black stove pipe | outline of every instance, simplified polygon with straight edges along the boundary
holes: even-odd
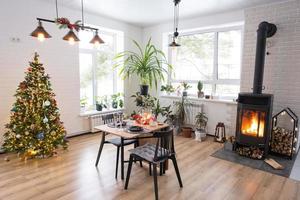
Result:
[[[256,50],[255,67],[254,76],[253,89],[253,93],[256,94],[261,94],[263,89],[263,84],[264,68],[266,49],[266,39],[273,36],[276,33],[277,29],[276,25],[264,21],[259,24],[257,32],[257,39]]]

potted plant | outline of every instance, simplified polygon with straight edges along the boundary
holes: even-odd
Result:
[[[80,102],[81,112],[84,112],[86,108],[86,106],[88,102],[87,101],[87,97],[83,97],[85,98],[80,99]]]
[[[136,106],[141,108],[142,109],[150,109],[154,107],[155,103],[157,100],[158,99],[154,97],[148,94],[149,95],[141,95],[141,93],[139,92],[135,93],[137,94],[130,96],[136,99],[134,100],[136,104]]]
[[[122,108],[124,103],[123,99],[123,95],[121,93],[118,93],[111,95],[111,102],[112,108],[116,109],[119,108],[117,107]]]
[[[198,93],[198,98],[203,98],[204,96],[204,92],[202,91],[203,87],[203,83],[200,81],[199,80],[197,85]]]
[[[166,92],[167,95],[169,95],[174,92],[175,92],[175,88],[170,84],[166,84],[168,85],[163,85],[161,86],[161,90],[162,92]]]
[[[206,125],[207,127],[208,118],[204,112],[199,112],[195,117],[196,132],[195,133],[196,137],[195,138],[196,140],[201,141],[201,137],[205,137],[206,133]]]
[[[189,85],[187,85],[189,84],[185,82],[181,82],[183,83],[181,84],[183,88],[183,93],[181,94],[185,97],[188,95],[187,92],[188,89],[192,87]]]
[[[140,81],[140,95],[147,95],[148,93],[149,85],[151,88],[154,83],[157,89],[157,81],[164,81],[164,75],[168,73],[168,70],[163,67],[164,63],[170,69],[172,68],[170,64],[168,64],[165,55],[162,51],[157,49],[151,42],[150,38],[144,50],[134,39],[133,42],[138,49],[138,53],[130,51],[125,51],[119,54],[115,57],[116,63],[114,67],[120,67],[120,75],[125,79],[130,77],[135,74],[139,77]],[[124,61],[119,59],[124,57]]]
[[[102,96],[104,97],[98,97],[96,103],[96,109],[97,111],[101,111],[104,109],[102,108],[107,108],[108,103],[107,96]]]
[[[180,101],[174,103],[175,107],[176,122],[175,122],[178,128],[178,131],[182,130],[182,136],[185,137],[190,138],[192,135],[192,131],[194,130],[190,127],[186,126],[184,126],[186,120],[189,113],[189,112],[186,105],[188,104],[188,100],[183,96]]]

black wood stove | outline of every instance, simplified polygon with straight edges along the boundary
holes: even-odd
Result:
[[[273,94],[262,94],[263,86],[263,82],[264,66],[266,50],[266,39],[273,36],[276,32],[277,29],[275,25],[267,22],[263,22],[259,24],[257,32],[256,58],[255,63],[255,67],[253,87],[253,93],[240,93],[238,97],[237,117],[236,124],[236,136],[235,149],[241,147],[247,147],[252,149],[255,148],[259,149],[263,152],[264,156],[268,153],[269,141],[270,137],[272,114],[272,110]]]

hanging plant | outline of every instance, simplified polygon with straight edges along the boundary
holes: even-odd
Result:
[[[63,17],[61,18],[56,18],[55,21],[56,25],[58,25],[59,29],[65,29],[67,28],[71,30],[75,29],[78,32],[80,28],[81,24],[81,20],[78,20],[76,21],[72,24],[69,20],[69,19]]]

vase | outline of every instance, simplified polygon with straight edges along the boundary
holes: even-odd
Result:
[[[140,94],[145,96],[148,95],[149,85],[140,85]]]

